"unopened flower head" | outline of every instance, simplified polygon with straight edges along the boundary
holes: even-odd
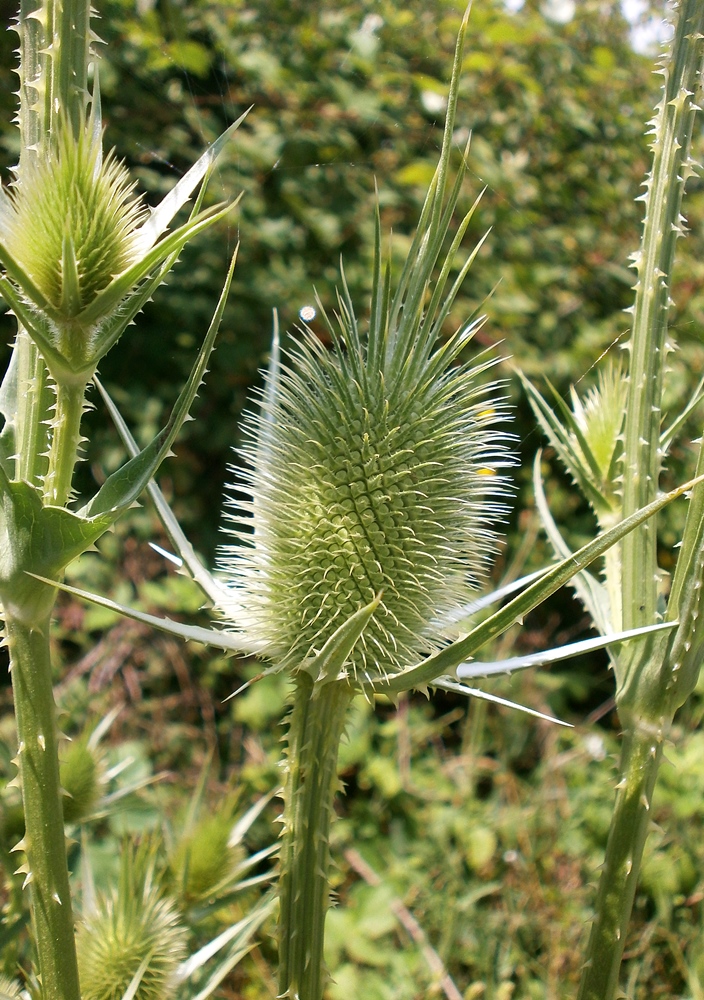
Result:
[[[396,377],[391,374],[395,364],[370,365],[367,349],[349,328],[329,351],[308,331],[283,368],[276,394],[265,392],[260,413],[247,420],[249,470],[239,473],[250,500],[236,504],[232,519],[241,531],[238,543],[224,550],[222,564],[233,583],[233,609],[238,621],[267,643],[270,658],[294,668],[322,646],[346,619],[381,593],[382,601],[353,653],[347,674],[367,682],[394,674],[436,647],[437,618],[465,603],[484,571],[495,544],[493,524],[501,511],[505,482],[497,470],[507,460],[503,436],[496,426],[504,410],[495,387],[481,378],[489,362],[474,368],[465,364],[449,366],[471,335],[457,335],[442,365],[433,353],[420,362],[413,349]]]
[[[187,931],[182,925],[176,904],[162,894],[155,876],[153,853],[149,841],[144,841],[135,849],[126,846],[122,859],[119,888],[108,896],[99,899],[96,909],[79,924],[76,942],[82,995],[83,1000],[120,1000],[144,963],[141,979],[134,995],[135,1000],[165,1000],[174,996],[176,970],[186,954]]]
[[[103,160],[99,141],[86,129],[76,139],[67,127],[59,135],[58,141],[45,155],[28,160],[19,179],[0,200],[0,241],[28,275],[55,311],[69,319],[78,314],[116,276],[136,260],[135,233],[146,216],[145,208],[133,196],[134,186],[125,167],[111,154]]]

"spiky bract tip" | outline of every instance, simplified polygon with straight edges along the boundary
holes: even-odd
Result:
[[[345,620],[381,592],[381,603],[356,646],[346,667],[347,676],[368,683],[395,674],[435,648],[438,617],[464,603],[484,572],[496,541],[492,524],[502,512],[505,481],[497,471],[506,461],[505,439],[495,425],[504,412],[495,387],[480,377],[490,363],[448,367],[472,334],[456,335],[441,364],[435,354],[420,359],[412,349],[401,372],[392,351],[388,363],[370,364],[367,349],[350,326],[328,351],[309,331],[287,360],[275,396],[265,390],[262,411],[246,421],[248,470],[240,473],[248,501],[233,501],[237,543],[224,549],[220,563],[233,584],[233,612],[238,622],[266,641],[273,661],[294,668],[322,646]]]
[[[111,154],[103,159],[100,142],[87,128],[75,139],[70,128],[66,125],[59,133],[57,140],[44,154],[26,161],[18,179],[0,199],[0,241],[50,304],[54,311],[68,320],[77,315],[118,274],[135,261],[135,232],[145,218],[146,210],[133,195],[134,186],[125,167]]]

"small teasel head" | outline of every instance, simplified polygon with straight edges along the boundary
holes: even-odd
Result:
[[[47,302],[54,315],[68,322],[78,315],[115,276],[125,270],[136,258],[136,231],[146,216],[146,211],[133,194],[134,186],[125,167],[111,154],[103,159],[100,134],[89,128],[82,129],[75,138],[71,128],[66,125],[59,129],[56,140],[42,154],[27,160],[14,184],[4,193],[0,192],[0,242]]]
[[[99,800],[104,782],[104,767],[103,756],[99,748],[93,744],[88,737],[84,736],[74,741],[68,741],[61,747],[60,762],[60,781],[64,794],[63,807],[64,821],[68,823],[78,823],[91,814]]]
[[[600,485],[604,493],[614,505],[621,507],[616,497],[617,487],[620,480],[623,445],[622,433],[627,393],[627,377],[619,363],[610,360],[598,372],[597,383],[589,389],[582,398],[572,389],[572,406],[574,417],[580,433],[571,432],[572,446],[583,454],[584,461],[593,465],[601,480]]]
[[[169,865],[177,893],[186,905],[208,898],[228,881],[242,855],[241,849],[230,842],[234,823],[232,802],[226,802],[222,807],[199,818],[191,827],[184,830],[177,840],[171,853]]]
[[[119,885],[112,893],[99,899],[93,912],[85,914],[79,926],[76,939],[82,1000],[115,1000],[122,997],[143,965],[144,969],[134,996],[136,1000],[166,1000],[174,995],[176,969],[186,956],[187,930],[181,923],[177,905],[163,893],[157,871],[157,843],[147,838],[137,846],[126,844],[122,855]]]

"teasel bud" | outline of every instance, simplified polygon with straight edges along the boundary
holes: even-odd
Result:
[[[51,308],[53,315],[68,323],[75,318],[116,275],[126,270],[137,258],[137,231],[147,214],[143,204],[133,196],[134,186],[125,167],[110,154],[103,159],[100,135],[83,128],[76,138],[69,127],[58,129],[57,140],[43,154],[26,161],[19,178],[0,199],[0,241]]]
[[[60,755],[60,782],[64,793],[63,806],[64,821],[68,823],[78,823],[92,813],[100,797],[103,783],[104,769],[102,754],[85,736],[75,741],[68,742],[62,747]]]
[[[234,822],[231,803],[227,805],[212,815],[201,818],[191,829],[184,832],[175,845],[169,864],[178,895],[186,905],[208,898],[228,880],[241,856],[241,850],[229,843]]]
[[[158,881],[156,870],[156,845],[147,839],[137,847],[126,845],[123,854],[118,888],[99,900],[94,911],[85,915],[79,926],[76,939],[82,1000],[112,1000],[122,997],[143,965],[144,969],[134,996],[135,1000],[166,1000],[174,995],[176,970],[186,955],[187,930],[182,926],[176,903],[165,896]]]

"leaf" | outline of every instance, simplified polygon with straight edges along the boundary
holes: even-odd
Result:
[[[462,694],[503,706],[514,709],[528,715],[568,728],[573,728],[572,724],[564,722],[556,718],[502,698],[477,689],[472,688],[445,677],[441,677],[432,682],[433,686],[455,693]]]
[[[663,622],[650,626],[583,640],[550,650],[510,658],[500,661],[483,663],[476,661],[462,664],[456,669],[457,677],[461,679],[469,679],[507,674],[520,670],[555,663],[616,644],[654,632],[677,628],[677,622]]]
[[[237,942],[237,946],[241,947],[249,940],[251,936],[278,905],[278,900],[269,896],[263,899],[247,916],[227,929],[199,950],[179,966],[176,973],[177,980],[182,983],[188,979],[211,958],[226,945],[232,942]],[[203,993],[198,996],[206,997],[208,993]]]
[[[197,642],[233,653],[257,654],[263,652],[263,645],[252,641],[239,633],[223,630],[209,629],[177,622],[146,613],[115,602],[108,598],[85,591],[60,582],[55,582],[41,574],[32,572],[30,576],[46,584],[128,618],[185,640]]]
[[[599,535],[572,555],[557,564],[518,596],[475,628],[466,636],[450,644],[420,663],[385,681],[376,682],[368,687],[376,693],[391,694],[432,683],[434,679],[456,669],[463,662],[467,660],[488,641],[501,634],[527,614],[627,534],[676,499],[704,480],[702,475],[665,494]]]
[[[457,626],[464,620],[470,618],[479,612],[501,601],[507,596],[521,589],[529,583],[543,576],[551,567],[547,566],[508,583],[487,594],[483,595],[442,617],[439,621],[434,623],[441,628],[445,628],[449,626]]]
[[[595,626],[603,635],[609,633],[613,627],[610,603],[607,589],[595,576],[585,569],[574,577],[571,583],[577,595],[590,615]],[[553,519],[544,493],[540,471],[541,451],[536,454],[533,473],[534,491],[536,504],[545,530],[557,558],[567,559],[572,553],[562,537]]]
[[[704,377],[699,382],[687,404],[673,421],[662,433],[660,438],[661,448],[663,453],[667,453],[676,435],[684,425],[695,408],[697,407],[704,397]]]
[[[35,342],[52,374],[56,378],[63,374],[72,375],[73,373],[66,360],[55,346],[50,335],[47,324],[43,317],[30,309],[24,302],[13,284],[5,276],[0,276],[0,292],[17,319]]]
[[[200,587],[215,606],[221,607],[230,599],[227,591],[200,561],[180,526],[157,484],[152,479],[146,489],[156,508],[163,526],[174,547],[192,578]],[[139,449],[121,415],[107,391],[97,377],[94,381],[104,401],[112,419],[130,457],[134,457],[139,454]]]
[[[211,168],[227,142],[249,113],[251,106],[217,139],[207,149],[152,212],[149,218],[139,230],[136,247],[138,253],[143,256],[151,249],[179,210],[187,202],[195,188]]]
[[[325,684],[339,679],[345,664],[368,623],[381,603],[381,594],[378,594],[370,603],[354,612],[330,637],[319,652],[303,661],[297,668],[310,674],[314,681],[317,689]]]
[[[169,454],[171,446],[185,421],[203,378],[221,321],[234,272],[237,255],[237,248],[233,255],[223,289],[209,328],[188,380],[177,400],[167,424],[151,443],[137,455],[109,477],[95,496],[81,511],[82,516],[91,517],[110,511],[113,521],[141,495],[164,459]]]
[[[0,598],[5,609],[34,603],[37,588],[28,574],[35,574],[53,585],[53,579],[73,559],[87,549],[112,523],[111,518],[103,516],[89,519],[59,507],[43,506],[41,493],[27,482],[11,482],[0,469]]]

